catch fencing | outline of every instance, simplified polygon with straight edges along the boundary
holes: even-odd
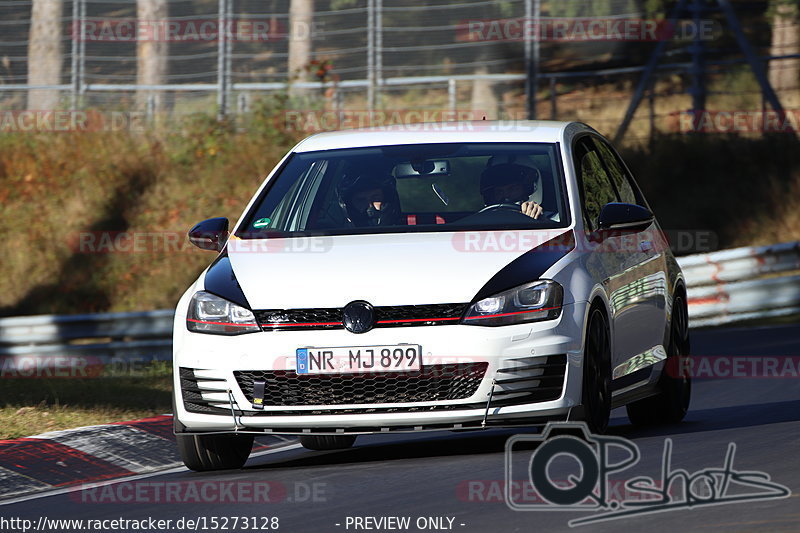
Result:
[[[316,110],[470,110],[492,119],[547,118],[584,121],[611,135],[621,123],[634,88],[655,45],[650,37],[617,35],[613,29],[616,22],[648,24],[665,14],[647,11],[648,4],[632,0],[542,2],[538,0],[440,0],[416,4],[401,0],[315,0],[308,18],[291,16],[289,0],[139,0],[51,0],[62,7],[57,44],[61,52],[61,65],[46,84],[30,82],[31,2],[14,0],[0,5],[0,112],[39,109],[30,105],[30,92],[55,91],[61,109],[86,109],[138,113],[148,121],[216,110],[220,117],[246,115],[268,94],[288,95],[291,109]],[[745,70],[743,57],[716,51],[735,49],[733,36],[720,15],[707,12],[707,25],[675,26],[647,96],[630,129],[633,139],[645,140],[660,132],[685,132],[691,122],[678,114],[693,107],[687,92],[696,75],[707,78],[708,109],[735,109],[759,114],[765,107],[756,83],[738,82],[733,88],[724,75]],[[774,61],[789,67],[800,58],[792,49],[771,49],[772,56],[763,55],[771,43],[768,12],[751,24],[750,38],[761,62]],[[136,4],[164,5],[164,13],[142,20]],[[710,44],[702,62],[693,63],[693,55],[706,38]],[[142,61],[147,55],[160,57],[146,76]],[[567,35],[548,33],[548,28],[566,22]],[[293,61],[293,46],[303,40],[308,48]],[[736,127],[745,131],[763,131],[760,123]],[[532,21],[540,36],[519,29]],[[590,30],[599,24],[601,35],[597,39]],[[711,129],[727,131],[729,121]]]

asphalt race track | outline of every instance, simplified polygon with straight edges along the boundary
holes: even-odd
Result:
[[[482,432],[360,437],[354,449],[335,452],[311,452],[295,446],[251,458],[244,470],[209,474],[174,471],[118,482],[104,487],[45,495],[0,506],[0,519],[30,519],[36,525],[40,517],[82,519],[172,519],[170,531],[227,529],[234,530],[274,528],[277,516],[277,531],[298,532],[374,531],[462,531],[467,532],[571,530],[567,522],[613,512],[611,507],[601,511],[559,509],[521,491],[516,494],[527,511],[510,510],[503,497],[506,440],[519,431],[490,430]],[[695,379],[692,408],[683,424],[640,430],[630,426],[623,410],[614,411],[610,434],[632,440],[642,453],[639,463],[609,476],[617,489],[610,490],[632,510],[631,500],[620,484],[640,475],[660,479],[666,438],[672,439],[670,472],[683,469],[694,478],[690,508],[682,492],[674,496],[670,510],[577,526],[576,530],[597,531],[754,531],[797,531],[800,527],[800,378],[781,365],[778,377],[726,377]],[[728,361],[727,356],[749,356],[784,361],[787,355],[796,364],[800,355],[800,325],[774,327],[693,331],[693,355],[726,356],[712,361]],[[744,470],[768,473],[772,483],[789,487],[792,496],[758,501],[741,495],[766,494],[771,490],[735,483],[733,472],[745,479]],[[549,468],[551,479],[565,479],[581,473],[574,460],[564,456],[555,458]],[[512,479],[523,480],[532,453],[530,445],[511,453]],[[721,475],[711,476],[710,469],[723,469],[730,442],[736,445],[725,484]],[[755,360],[743,359],[738,371],[748,373]],[[177,520],[206,518],[198,524],[175,526]],[[44,531],[72,531],[75,527],[58,529],[44,522]],[[233,517],[248,517],[248,521],[234,527]],[[717,366],[717,374],[733,371],[731,366]],[[711,497],[708,479],[718,479]],[[609,455],[614,461],[624,457],[619,450]],[[387,517],[408,518],[408,526]],[[764,482],[765,478],[754,476],[746,479]],[[7,525],[2,531],[20,531]]]

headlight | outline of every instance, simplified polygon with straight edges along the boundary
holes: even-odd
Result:
[[[187,329],[194,332],[225,335],[234,335],[261,331],[252,312],[247,309],[215,295],[204,291],[199,291],[193,297],[190,303],[187,318]]]
[[[469,325],[498,326],[528,322],[555,319],[560,315],[563,298],[563,288],[556,282],[549,280],[541,280],[517,287],[479,301],[470,306],[462,322]]]

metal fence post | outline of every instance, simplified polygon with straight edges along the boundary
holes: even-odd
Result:
[[[70,74],[71,84],[71,109],[76,111],[79,88],[78,85],[78,52],[79,42],[83,37],[82,33],[83,31],[82,26],[79,21],[80,15],[78,0],[72,0],[72,7],[71,34],[72,39],[71,46],[71,70]]]
[[[538,82],[540,51],[539,43],[540,35],[541,0],[526,0],[525,5],[526,19],[524,33],[526,64],[527,72],[526,85],[527,107],[527,118],[534,121],[537,117],[536,101]],[[531,35],[531,19],[533,22],[533,35]]]
[[[149,124],[153,122],[155,115],[156,104],[156,100],[157,96],[154,92],[150,92],[147,96],[145,111],[146,122]]]
[[[224,40],[226,44],[225,49],[225,80],[226,108],[231,100],[233,92],[232,62],[233,48],[236,38],[237,29],[234,17],[234,4],[235,0],[226,0],[227,10],[226,22],[227,26]]]
[[[448,103],[449,109],[455,119],[457,108],[457,91],[456,80],[451,77],[448,81]]]
[[[375,49],[375,0],[368,0],[367,5],[367,77],[368,81],[367,90],[367,109],[369,113],[373,112],[375,99]]]
[[[383,83],[383,73],[382,50],[383,39],[382,24],[382,16],[383,0],[375,0],[375,54],[376,86],[376,93],[375,97],[378,107],[382,107],[381,102],[381,90]]]
[[[532,0],[525,0],[524,7],[524,19],[523,48],[524,62],[527,74],[525,81],[526,113],[526,118],[533,118],[532,113],[535,117],[535,104],[531,104],[534,98],[532,87],[531,73],[532,47],[531,37],[529,29],[529,25],[532,18]]]
[[[217,88],[218,120],[223,120],[227,113],[227,105],[226,82],[225,78],[226,70],[226,40],[224,34],[227,15],[227,0],[219,0],[218,5],[218,30],[217,34],[218,42],[218,57]]]
[[[696,29],[701,28],[701,17],[705,10],[704,0],[693,0],[689,7],[692,17],[692,21],[695,29],[695,34],[692,43],[689,47],[692,62],[689,71],[691,82],[690,87],[688,91],[692,98],[692,110],[697,111],[706,110],[706,73],[704,53],[705,53],[705,47],[699,30]]]
[[[242,91],[238,93],[237,101],[238,105],[237,112],[241,115],[248,113],[250,109],[250,105],[249,103],[250,99],[250,95],[248,91]]]
[[[86,39],[81,38],[78,43],[78,69],[77,84],[79,97],[82,97],[86,90],[85,75],[86,43]],[[82,34],[84,30],[83,28],[86,18],[86,0],[78,0],[79,8],[79,22]],[[82,101],[79,98],[77,103],[78,106],[82,105]]]

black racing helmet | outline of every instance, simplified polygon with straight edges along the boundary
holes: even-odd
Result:
[[[365,170],[354,172],[344,176],[337,186],[336,191],[338,201],[347,220],[357,227],[398,225],[401,219],[401,211],[399,197],[396,186],[396,179],[388,173],[377,171]],[[370,204],[365,208],[359,209],[353,202],[353,198],[357,193],[380,188],[383,194],[381,209],[375,209],[374,205]]]
[[[480,185],[480,192],[486,205],[500,203],[493,193],[494,187],[516,184],[522,184],[525,198],[508,199],[511,203],[525,201],[536,192],[542,178],[540,172],[527,156],[492,156],[481,174]]]

